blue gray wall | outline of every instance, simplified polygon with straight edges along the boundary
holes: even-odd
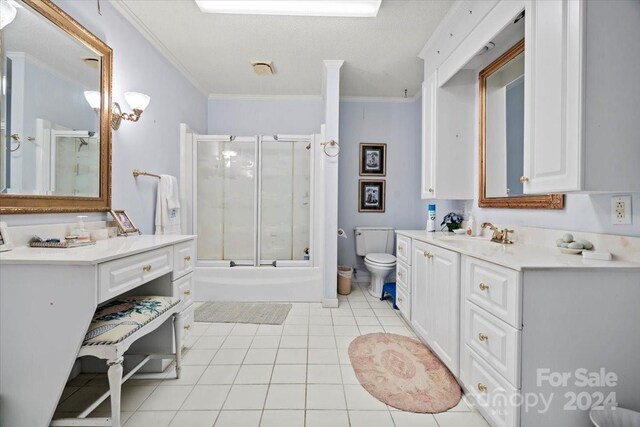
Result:
[[[196,131],[207,132],[207,97],[199,91],[108,2],[101,2],[102,15],[98,14],[95,1],[56,0],[59,6],[113,49],[113,100],[119,103],[125,112],[130,110],[122,94],[127,91],[135,91],[147,94],[152,98],[149,106],[138,123],[123,122],[119,130],[112,133],[112,205],[114,209],[125,209],[144,233],[152,233],[154,229],[156,182],[150,178],[134,179],[131,173],[134,168],[179,176],[179,123],[186,122]],[[4,215],[1,219],[11,225],[42,223],[70,222],[75,220],[76,214],[66,215]],[[95,214],[90,219],[101,219],[106,216]]]
[[[421,99],[410,102],[340,102],[340,138],[341,150],[339,168],[339,224],[347,233],[348,239],[339,239],[338,258],[340,264],[352,266],[362,264],[361,260],[356,258],[353,228],[357,226],[390,226],[396,229],[424,229],[426,225],[426,211],[428,202],[421,199],[420,189],[421,171]],[[374,179],[374,177],[359,177],[359,146],[361,142],[376,143],[386,143],[387,169],[386,177],[379,177],[386,181],[386,209],[384,213],[358,213],[358,179]],[[443,216],[452,210],[458,211],[461,206],[460,202],[436,201],[437,215],[437,225],[441,222]]]

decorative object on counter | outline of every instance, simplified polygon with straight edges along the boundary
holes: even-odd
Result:
[[[427,232],[435,232],[436,207],[436,205],[434,204],[429,204],[427,209],[428,215],[428,217],[426,229]]]
[[[358,212],[385,212],[385,180],[359,180],[359,205]]]
[[[117,225],[121,235],[127,235],[131,233],[136,233],[141,234],[139,230],[128,216],[124,210],[111,210],[110,212],[114,219]]]
[[[367,143],[360,143],[360,176],[386,176],[386,144],[384,143],[371,144]]]
[[[0,252],[12,250],[13,246],[8,230],[7,224],[4,222],[0,222]]]
[[[423,344],[413,339],[400,335],[385,333],[374,333],[357,337],[350,343],[348,351],[357,379],[366,390],[379,400],[395,408],[416,413],[439,413],[458,405],[462,395],[460,387],[451,373],[441,361]]]
[[[457,229],[461,228],[462,220],[463,222],[463,218],[459,213],[451,212],[445,215],[441,224],[442,227],[441,230],[444,230],[446,227],[450,233]]]
[[[593,244],[586,240],[581,239],[575,240],[573,234],[567,233],[561,238],[556,241],[556,245],[562,253],[569,254],[581,254],[585,250],[593,250]]]
[[[63,242],[56,238],[52,238],[45,240],[38,236],[34,236],[29,242],[29,246],[35,248],[74,248],[78,247],[95,245],[95,242],[87,241],[80,241],[76,239],[76,236],[68,236]]]
[[[606,261],[610,261],[613,259],[613,255],[609,252],[583,251],[582,256],[585,259],[599,260]]]

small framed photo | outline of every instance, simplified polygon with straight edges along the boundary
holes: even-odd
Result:
[[[385,180],[359,180],[359,205],[358,212],[385,212]]]
[[[360,176],[386,176],[386,143],[380,143],[376,144],[370,143],[360,143]]]
[[[4,222],[0,222],[0,252],[7,251],[13,249],[13,245],[9,235],[7,224]]]
[[[114,219],[119,229],[121,234],[137,233],[139,232],[138,228],[134,224],[128,216],[124,210],[111,210],[110,212]]]

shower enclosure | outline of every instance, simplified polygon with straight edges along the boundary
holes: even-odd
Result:
[[[288,135],[241,137],[196,135],[193,141],[194,233],[198,235],[198,265],[204,267],[305,267],[312,266],[312,247],[314,154],[312,149],[313,135]]]

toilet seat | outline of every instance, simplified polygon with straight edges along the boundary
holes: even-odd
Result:
[[[373,264],[384,266],[386,265],[391,266],[396,263],[396,257],[390,254],[384,253],[370,253],[365,256],[365,260]]]

